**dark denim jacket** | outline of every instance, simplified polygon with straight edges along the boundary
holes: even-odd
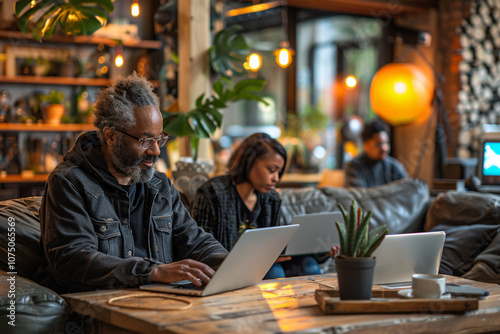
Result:
[[[213,253],[226,253],[226,251],[212,236],[197,225],[181,202],[178,191],[164,174],[156,172],[148,183],[144,203],[144,211],[149,214],[145,224],[148,241],[148,258],[134,257],[134,246],[132,232],[129,222],[129,204],[128,194],[110,174],[104,173],[94,166],[104,163],[100,153],[100,142],[95,131],[81,136],[72,150],[68,152],[63,163],[56,167],[47,182],[40,212],[41,224],[41,243],[45,256],[38,281],[59,292],[130,287],[150,283],[150,275],[157,262],[168,263],[187,258],[204,261]]]

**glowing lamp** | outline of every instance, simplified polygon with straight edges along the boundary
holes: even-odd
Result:
[[[247,57],[247,61],[244,65],[244,69],[248,69],[254,72],[258,71],[261,68],[262,64],[262,57],[256,53],[252,53]]]
[[[117,55],[115,59],[115,64],[117,67],[121,67],[123,65],[124,61],[123,56],[121,55]]]
[[[347,87],[352,88],[353,88],[357,85],[357,81],[355,77],[351,75],[345,79],[345,83]]]
[[[140,12],[140,7],[138,1],[139,0],[134,0],[131,6],[131,14],[134,18],[135,17],[139,16]]]
[[[117,49],[117,53],[115,59],[115,65],[116,67],[120,67],[124,64],[124,60],[122,55],[123,51],[123,50],[122,46],[118,46]]]
[[[294,53],[292,49],[290,47],[288,41],[284,41],[280,43],[280,48],[274,51],[274,56],[275,54],[277,64],[281,67],[284,68],[288,67],[291,63],[292,61],[292,57]]]
[[[395,126],[417,122],[428,118],[432,110],[432,104],[434,88],[433,82],[429,79],[419,67],[413,64],[405,63],[392,63],[384,66],[378,70],[373,79],[371,84],[370,93],[371,106],[375,113],[381,118],[390,124]]]

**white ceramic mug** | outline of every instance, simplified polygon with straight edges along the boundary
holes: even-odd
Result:
[[[440,275],[424,274],[413,274],[412,277],[412,298],[420,298],[439,299],[445,293],[446,278]]]

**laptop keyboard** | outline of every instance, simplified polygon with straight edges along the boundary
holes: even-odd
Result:
[[[204,284],[201,286],[197,286],[193,283],[189,283],[187,284],[179,285],[178,288],[183,289],[199,290],[203,290],[206,286],[206,284]]]

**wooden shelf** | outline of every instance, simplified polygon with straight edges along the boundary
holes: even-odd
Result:
[[[49,174],[35,174],[32,176],[24,176],[17,174],[16,175],[12,175],[0,176],[0,184],[13,183],[43,183],[47,181]]]
[[[41,124],[37,123],[33,124],[11,123],[0,123],[0,132],[82,132],[96,130],[93,124],[63,124],[57,125]]]
[[[52,77],[30,76],[0,76],[0,83],[9,84],[23,84],[46,85],[53,85],[76,86],[88,86],[103,87],[110,86],[113,81],[112,79],[90,78],[81,78],[59,77]],[[159,87],[159,80],[151,80],[154,87]]]
[[[0,83],[19,84],[53,85],[78,86],[108,86],[112,83],[112,79],[88,78],[81,78],[59,77],[20,76],[0,76]]]
[[[50,38],[43,39],[44,44],[51,43],[65,44],[70,43],[74,44],[91,45],[103,44],[110,47],[116,47],[120,43],[116,40],[102,37],[90,36],[75,36],[57,35]],[[162,45],[162,41],[152,40],[142,40],[137,42],[129,41],[123,41],[123,46],[130,48],[155,49],[161,49]],[[0,30],[0,39],[9,40],[13,42],[26,41],[39,42],[25,35],[21,32],[17,31],[10,31]]]

